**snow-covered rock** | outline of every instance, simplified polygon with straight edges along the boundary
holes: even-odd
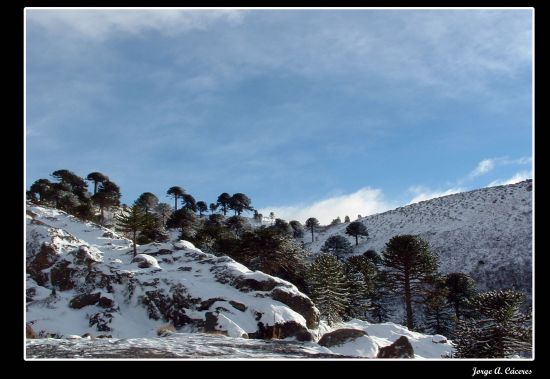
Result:
[[[94,335],[106,333],[116,338],[156,336],[157,328],[168,323],[180,330],[193,331],[204,331],[208,313],[216,319],[215,330],[231,336],[258,338],[279,338],[294,337],[300,340],[309,340],[313,338],[309,330],[318,327],[319,313],[310,299],[289,282],[248,268],[229,258],[204,253],[188,242],[179,240],[138,246],[135,259],[131,241],[101,226],[80,220],[59,210],[38,206],[28,206],[26,233],[27,303],[27,321],[38,334],[63,336],[88,334]]]

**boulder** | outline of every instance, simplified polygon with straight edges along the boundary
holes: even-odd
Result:
[[[275,300],[280,302],[290,307],[291,309],[300,314],[306,319],[306,324],[309,329],[314,329],[318,328],[320,315],[318,310],[309,298],[300,293],[295,293],[279,288],[274,288],[271,292],[271,297]]]
[[[88,294],[88,293],[75,296],[74,298],[70,300],[69,305],[71,308],[76,309],[80,309],[84,307],[89,305],[93,305],[99,302],[101,295],[98,291],[97,293]]]
[[[65,260],[61,260],[56,263],[50,272],[51,284],[57,287],[61,291],[69,290],[74,289],[76,285],[75,280],[78,280],[77,276],[78,270],[72,266],[71,262]]]
[[[38,251],[31,259],[27,259],[26,270],[28,274],[30,274],[31,278],[35,280],[37,284],[42,286],[49,281],[48,275],[41,271],[50,267],[55,263],[58,258],[57,252],[51,245],[43,243]]]
[[[319,340],[318,344],[325,347],[329,347],[340,345],[353,341],[359,337],[367,335],[365,331],[358,329],[337,329],[337,330],[324,334],[320,340]]]
[[[138,254],[133,258],[132,263],[137,263],[139,268],[160,268],[156,259],[156,258],[146,254]]]
[[[271,291],[276,287],[278,283],[274,280],[268,277],[267,280],[260,281],[252,278],[248,278],[245,276],[239,276],[232,281],[232,286],[238,289],[243,292],[258,291]]]
[[[394,342],[390,345],[385,347],[380,348],[377,358],[414,358],[414,350],[407,337],[401,336]]]
[[[95,314],[89,318],[89,325],[90,327],[95,325],[97,330],[100,331],[105,332],[112,331],[108,324],[111,324],[113,317],[114,316],[110,313],[104,312],[100,312]]]

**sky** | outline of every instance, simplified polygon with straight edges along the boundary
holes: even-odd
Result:
[[[94,171],[102,172],[121,187],[123,203],[131,204],[142,192],[154,192],[161,201],[172,203],[165,193],[172,186],[181,186],[198,200],[213,203],[222,192],[247,194],[261,214],[302,221],[315,216],[323,224],[337,218],[364,216],[435,197],[532,178],[532,9],[83,9],[25,9],[26,187],[56,170],[68,169],[83,177]]]

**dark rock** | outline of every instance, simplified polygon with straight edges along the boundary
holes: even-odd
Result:
[[[219,332],[216,328],[218,320],[218,317],[212,312],[206,312],[205,314],[205,318],[204,331],[210,333]]]
[[[83,338],[91,337],[93,336],[89,333],[86,333],[81,336]]]
[[[96,325],[96,329],[99,331],[106,332],[111,331],[111,329],[108,325],[112,322],[113,316],[111,313],[103,312],[99,312],[90,317],[89,322],[89,326],[92,326]]]
[[[235,278],[231,284],[234,287],[244,292],[257,291],[271,291],[276,287],[278,283],[274,280],[270,278],[264,281],[259,281],[255,279],[249,278],[244,277],[246,276],[240,276]]]
[[[115,236],[112,232],[108,231],[107,231],[103,233],[102,236],[103,237],[107,238],[111,238],[111,239],[115,237]]]
[[[98,303],[99,306],[105,308],[113,308],[114,306],[114,302],[112,299],[104,297],[100,297]]]
[[[98,293],[88,294],[81,294],[74,297],[74,298],[70,300],[69,305],[71,308],[76,309],[80,309],[86,306],[97,304],[100,299],[101,295],[98,291]]]
[[[190,267],[184,267],[182,266],[180,267],[176,270],[181,271],[187,272],[192,270],[192,268]]]
[[[225,299],[217,297],[216,298],[212,298],[202,301],[197,309],[199,311],[201,311],[208,310],[215,302],[220,301],[225,301]]]
[[[319,312],[312,301],[307,297],[301,294],[299,295],[288,292],[279,288],[275,288],[271,293],[271,297],[275,300],[280,302],[290,307],[291,309],[300,314],[306,319],[306,324],[309,329],[314,329],[318,327],[320,317]]]
[[[146,291],[141,301],[146,307],[150,318],[157,320],[162,319],[170,323],[177,328],[187,324],[193,323],[192,319],[186,315],[186,309],[190,309],[198,303],[199,299],[190,298],[184,286],[178,283],[170,288],[169,295],[162,290]]]
[[[312,341],[313,337],[306,327],[293,321],[282,323],[277,323],[274,325],[270,325],[266,326],[261,322],[258,323],[258,330],[252,333],[248,333],[249,338],[260,339],[282,339],[290,337],[295,337],[299,341]]]
[[[90,253],[89,248],[88,246],[83,245],[78,248],[78,249],[71,253],[76,257],[75,263],[80,264],[85,264],[89,266],[95,263],[101,262],[100,261],[100,259],[96,258],[94,255]]]
[[[229,301],[229,305],[230,304],[236,309],[242,312],[244,312],[247,308],[247,306],[241,303],[234,301]]]
[[[169,255],[173,253],[173,251],[168,249],[161,249],[155,252],[149,252],[146,254],[155,257],[161,255]]]
[[[95,338],[99,339],[108,338],[112,338],[112,335],[105,335],[101,334],[103,335],[99,335]]]
[[[27,288],[26,291],[26,302],[30,302],[34,300],[34,296],[36,296],[36,288],[32,287],[34,288]]]
[[[390,345],[385,347],[380,348],[377,358],[414,358],[414,350],[407,337],[402,336]]]
[[[330,347],[339,345],[343,345],[345,343],[353,341],[359,337],[367,335],[366,331],[355,329],[338,329],[332,332],[324,334],[320,340],[319,340],[318,344],[325,347]]]
[[[56,286],[59,290],[63,291],[73,289],[76,285],[76,284],[73,278],[78,271],[74,268],[70,267],[71,262],[64,260],[56,263],[50,272],[51,278],[51,284]]]
[[[36,281],[38,285],[42,286],[49,282],[49,278],[47,274],[41,271],[50,267],[57,261],[58,257],[55,249],[50,245],[43,243],[37,253],[29,259],[27,259],[26,270],[29,275]]]
[[[154,267],[154,262],[153,264],[152,260],[156,261],[156,259],[152,257],[151,261],[142,255],[138,255],[132,259],[131,263],[138,263],[138,267],[141,268],[145,268]]]

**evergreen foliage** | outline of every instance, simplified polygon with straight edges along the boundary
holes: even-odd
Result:
[[[383,255],[383,263],[387,272],[387,279],[394,283],[394,293],[403,296],[406,310],[406,325],[410,330],[414,330],[413,302],[419,302],[418,298],[422,296],[425,292],[427,283],[435,274],[437,270],[437,259],[435,255],[431,253],[428,243],[419,237],[411,235],[399,235],[391,238],[386,245]]]
[[[217,203],[220,206],[224,216],[226,216],[231,200],[231,195],[227,194],[229,193],[224,192],[218,196]]]
[[[345,275],[343,264],[338,261],[335,256],[328,254],[320,254],[315,259],[311,265],[308,274],[308,285],[310,289],[310,296],[319,310],[322,317],[326,319],[329,325],[333,325],[333,323],[341,321],[348,307],[349,301],[349,297],[348,282]]]
[[[324,244],[321,248],[321,252],[328,254],[332,254],[340,258],[347,254],[352,253],[352,246],[348,240],[344,237],[340,235],[332,235],[326,240]]]
[[[460,308],[462,308],[469,298],[475,294],[475,282],[471,277],[463,273],[450,273],[446,275],[445,284],[448,289],[447,300],[453,305],[456,319],[460,320]]]
[[[135,257],[137,254],[137,241],[138,233],[148,227],[149,220],[146,213],[139,206],[134,204],[127,211],[115,216],[116,224],[115,225],[116,230],[130,235],[133,243],[133,256]]]
[[[355,237],[356,243],[356,247],[358,244],[358,238],[359,236],[368,237],[368,232],[366,227],[363,223],[358,221],[354,221],[349,224],[346,228],[346,234]]]
[[[167,190],[167,196],[175,198],[174,199],[174,209],[177,210],[178,199],[184,195],[185,194],[185,190],[181,187],[177,186],[173,186]]]
[[[532,333],[530,312],[526,314],[520,312],[520,307],[523,301],[523,294],[512,290],[500,290],[481,293],[471,298],[468,302],[473,311],[474,318],[459,320],[454,341],[457,358],[509,358],[515,355],[531,355],[531,347]]]
[[[180,237],[182,239],[188,239],[192,237],[192,229],[194,225],[196,218],[194,213],[190,210],[186,208],[182,208],[173,212],[166,224],[168,228],[173,229],[177,229],[179,228],[181,232]]]
[[[314,239],[314,230],[318,228],[319,226],[319,221],[315,218],[312,217],[307,219],[305,224],[307,228],[311,231],[312,241],[313,243]]]
[[[135,204],[142,208],[148,215],[151,210],[152,210],[159,204],[159,200],[156,195],[150,192],[144,192],[146,193],[142,193],[136,201]]]
[[[344,263],[345,272],[348,283],[349,297],[349,303],[345,314],[349,318],[367,319],[367,315],[370,305],[370,297],[374,290],[375,282],[377,275],[377,270],[373,263],[363,256],[350,256]]]

